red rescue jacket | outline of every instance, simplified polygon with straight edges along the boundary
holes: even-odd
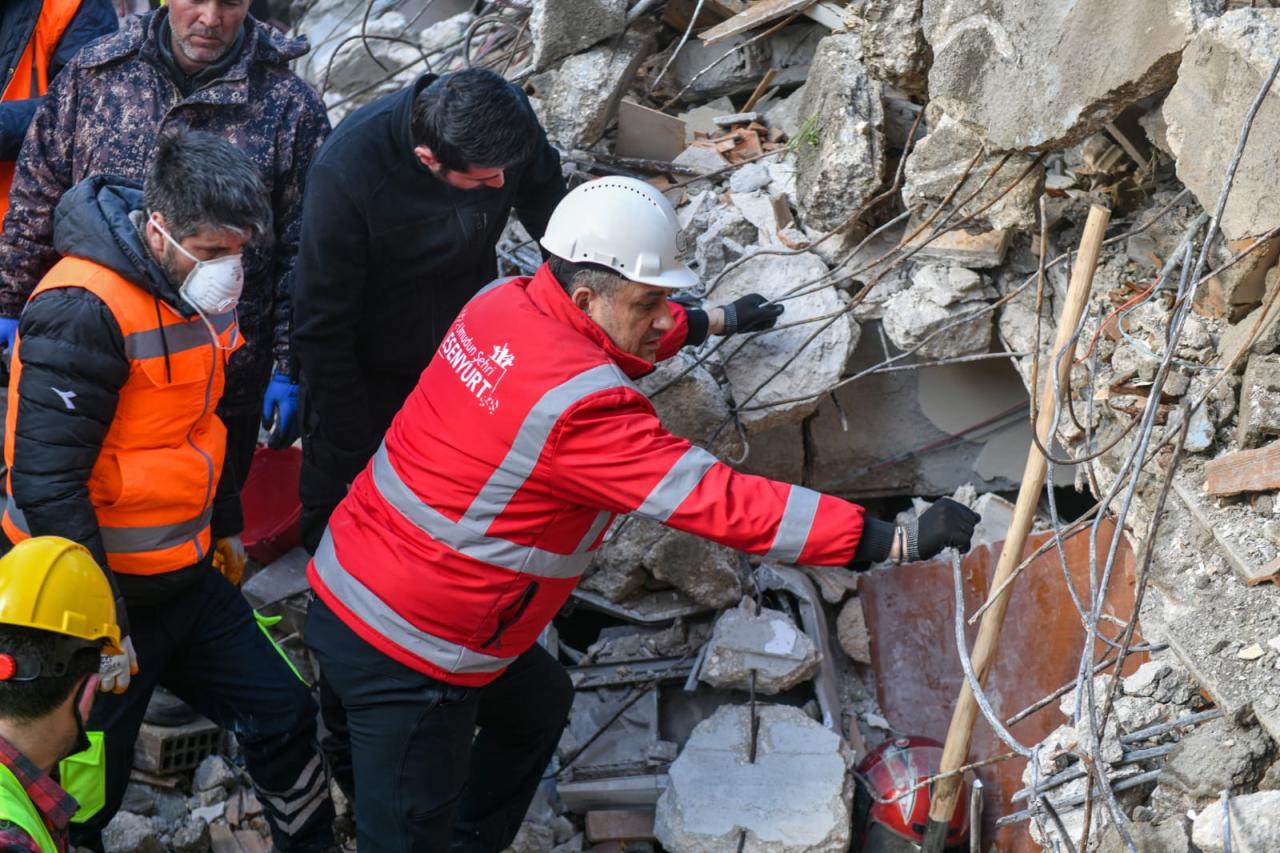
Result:
[[[467,686],[487,684],[531,645],[564,603],[617,514],[634,513],[741,550],[784,562],[838,566],[850,561],[863,528],[862,507],[809,489],[736,472],[709,453],[664,429],[649,401],[631,382],[653,366],[621,350],[570,300],[544,264],[532,278],[513,279],[480,292],[459,315],[372,459],[335,512],[307,575],[318,596],[355,632],[389,657],[441,681]],[[688,336],[685,312],[675,305],[676,326],[663,340],[659,358],[671,357]]]

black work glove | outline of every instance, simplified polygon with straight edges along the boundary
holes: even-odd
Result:
[[[771,303],[761,294],[749,294],[721,307],[724,313],[724,326],[719,335],[726,336],[741,332],[755,332],[772,328],[784,310],[784,306],[777,303]]]
[[[931,558],[947,547],[955,547],[962,553],[969,551],[973,531],[980,519],[980,515],[950,498],[941,498],[936,502],[917,519],[905,527],[907,548],[901,559],[906,563]]]

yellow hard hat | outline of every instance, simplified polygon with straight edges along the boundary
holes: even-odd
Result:
[[[42,630],[82,640],[88,643],[118,647],[121,641],[113,592],[107,577],[86,548],[65,538],[54,536],[39,536],[22,541],[0,559],[0,623]]]

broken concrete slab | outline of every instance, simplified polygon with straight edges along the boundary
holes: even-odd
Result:
[[[677,588],[697,602],[717,609],[729,606],[741,599],[743,592],[739,555],[736,551],[682,531],[668,530],[666,535],[655,544],[644,557],[644,564],[654,577]]]
[[[666,529],[657,523],[638,518],[625,518],[618,521],[596,553],[581,585],[583,589],[598,593],[611,602],[623,601],[643,587],[646,579],[643,562],[646,554],[666,533]]]
[[[978,230],[956,229],[932,236],[932,228],[925,228],[907,244],[907,248],[914,250],[913,258],[918,261],[950,264],[973,269],[991,269],[1003,265],[1014,234],[1009,230]],[[919,223],[919,217],[913,217],[907,230],[908,234],[916,233]]]
[[[759,293],[774,301],[785,298],[786,309],[778,325],[786,327],[758,334],[742,344],[734,344],[724,361],[726,375],[741,418],[750,433],[799,422],[817,407],[821,395],[838,381],[861,333],[858,326],[845,311],[849,299],[833,286],[819,284],[828,273],[825,263],[808,253],[797,255],[760,254],[752,256],[726,274],[707,298],[720,305],[751,293]]]
[[[1276,300],[1269,307],[1265,304],[1255,309],[1238,322],[1231,325],[1223,332],[1219,342],[1220,360],[1224,366],[1229,363],[1248,345],[1251,353],[1257,354],[1275,352],[1280,346],[1280,300]],[[1274,270],[1267,277],[1267,288],[1280,287],[1280,271]],[[1240,370],[1248,361],[1243,358],[1236,367]]]
[[[835,228],[846,222],[849,216],[878,191],[884,179],[883,103],[880,84],[869,76],[861,60],[861,41],[855,34],[832,34],[821,41],[811,67],[801,114],[814,117],[813,138],[802,138],[796,150],[798,173],[797,206],[806,225],[824,230]]]
[[[622,32],[626,27],[627,0],[561,0],[551,3],[533,3],[529,21],[529,29],[533,44],[533,65],[540,70],[544,69],[557,60],[578,52],[598,42]]]
[[[928,73],[932,58],[931,47],[925,39],[922,27],[923,0],[868,0],[862,6],[857,21],[864,48],[864,61],[873,76],[914,96],[924,99],[928,96]]]
[[[893,345],[904,352],[923,344],[917,353],[923,358],[940,358],[984,352],[990,347],[994,313],[981,310],[997,292],[979,274],[969,269],[930,264],[917,268],[912,275],[912,287],[893,295],[885,305],[883,324],[885,331]],[[929,338],[945,327],[945,332]]]
[[[975,528],[972,540],[974,548],[981,544],[994,545],[1005,540],[1012,521],[1015,507],[1013,503],[994,493],[988,493],[978,497],[972,507],[982,518]]]
[[[1133,0],[1124,4],[1103,0],[1054,0],[1042,3],[1008,3],[995,6],[982,0],[958,0],[924,4],[923,29],[934,55],[928,78],[931,102],[974,129],[997,150],[1046,150],[1078,143],[1130,105],[1174,83],[1180,55],[1199,24],[1205,5],[1197,0]],[[1217,134],[1222,124],[1206,120],[1203,126]]]
[[[699,104],[715,97],[733,95],[751,91],[770,66],[771,54],[768,44],[758,41],[744,47],[750,36],[736,36],[712,45],[705,45],[700,40],[692,39],[685,43],[670,69],[664,85],[670,84],[672,94],[688,87],[688,91],[681,97],[685,103]],[[657,68],[666,63],[666,51],[657,58]],[[696,76],[713,63],[718,63],[706,73]],[[718,62],[722,56],[732,53],[728,58]]]
[[[1034,157],[1018,153],[1010,157],[988,156],[979,159],[957,190],[957,186],[976,154],[986,148],[983,141],[959,122],[933,108],[926,113],[930,116],[929,134],[917,144],[908,158],[904,173],[903,202],[917,215],[926,216],[948,197],[958,200],[973,198],[955,211],[960,218],[976,214],[974,224],[990,229],[1029,228],[1038,221],[1037,203],[1043,188],[1044,171],[1042,166],[1033,166]],[[1033,172],[1008,189],[1030,167]]]
[[[765,608],[756,613],[754,603],[744,599],[739,607],[726,611],[716,622],[699,676],[701,680],[716,687],[750,690],[754,671],[756,692],[770,695],[784,691],[812,677],[817,670],[819,654],[812,641],[781,611]]]
[[[1167,757],[1160,783],[1164,787],[1173,789],[1195,800],[1214,798],[1223,790],[1249,790],[1259,782],[1275,755],[1276,745],[1259,726],[1241,726],[1226,718],[1219,718],[1200,726],[1177,742]]]
[[[712,436],[731,415],[727,390],[714,377],[706,364],[702,363],[690,351],[682,350],[677,356],[660,362],[652,373],[640,379],[636,384],[650,399],[664,427],[673,433],[701,446],[707,446],[713,453],[722,456],[739,454],[741,449],[736,432],[732,429],[720,430],[720,436],[714,444],[708,444]]]
[[[102,831],[102,845],[106,853],[164,853],[165,847],[160,840],[158,831],[153,823],[152,819],[127,812],[118,812]]]
[[[650,52],[653,41],[652,31],[640,26],[633,26],[622,36],[600,46],[569,57],[553,72],[549,73],[551,84],[537,90],[543,113],[540,117],[550,139],[568,148],[583,148],[592,145],[602,137],[619,104],[628,84],[633,78],[643,58]]]
[[[1280,849],[1280,791],[1264,791],[1229,798],[1231,850],[1235,853],[1269,853]],[[1222,803],[1214,802],[1195,815],[1192,832],[1192,840],[1203,853],[1222,853],[1225,849],[1223,810]]]
[[[854,597],[844,603],[837,620],[837,638],[841,647],[849,657],[857,663],[871,664],[870,641],[861,599]]]
[[[691,224],[692,229],[699,229],[700,222],[706,221],[706,228],[701,228],[694,242],[693,261],[704,283],[708,284],[730,264],[744,256],[759,239],[759,231],[736,206],[715,204],[710,207],[703,218],[695,216]]]
[[[747,707],[725,705],[695,729],[683,751],[670,768],[670,785],[658,802],[654,832],[665,848],[690,853],[712,853],[738,849],[739,839],[745,833],[745,850],[766,853],[837,853],[849,847],[853,783],[847,769],[852,759],[845,741],[792,706],[760,706],[756,762],[749,761],[752,737],[751,711]]]
[[[771,128],[780,130],[787,135],[789,139],[794,139],[799,135],[809,115],[805,110],[806,86],[801,86],[797,90],[772,104],[765,112],[764,118],[767,125]]]
[[[1280,435],[1280,355],[1253,355],[1248,361],[1241,386],[1236,437],[1240,449],[1256,447]]]
[[[1280,9],[1237,9],[1211,21],[1192,40],[1183,57],[1175,85],[1164,102],[1163,113],[1168,125],[1168,140],[1176,158],[1178,178],[1188,187],[1207,211],[1215,208],[1221,190],[1223,169],[1232,158],[1244,117],[1274,62],[1276,44],[1280,42]],[[1250,142],[1239,165],[1220,227],[1229,238],[1239,239],[1280,226],[1280,172],[1276,171],[1274,151],[1264,141],[1280,135],[1280,110],[1273,105],[1280,92],[1280,81],[1271,84],[1271,106],[1260,109],[1251,130]]]

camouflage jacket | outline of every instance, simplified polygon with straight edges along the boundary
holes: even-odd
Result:
[[[168,127],[183,126],[223,135],[248,154],[258,167],[270,193],[274,212],[274,239],[260,238],[244,249],[245,287],[239,307],[240,326],[247,343],[231,359],[221,411],[228,414],[247,413],[259,405],[273,362],[288,373],[293,266],[297,250],[304,183],[311,161],[330,129],[325,109],[316,92],[289,70],[286,63],[308,51],[306,40],[289,38],[249,17],[241,57],[223,76],[184,98],[167,74],[157,48],[157,34],[167,9],[128,19],[120,32],[90,44],[68,64],[49,89],[21,149],[0,241],[0,316],[16,317],[40,279],[59,258],[53,247],[54,208],[63,194],[82,179],[92,174],[113,174],[143,181],[157,137]]]

